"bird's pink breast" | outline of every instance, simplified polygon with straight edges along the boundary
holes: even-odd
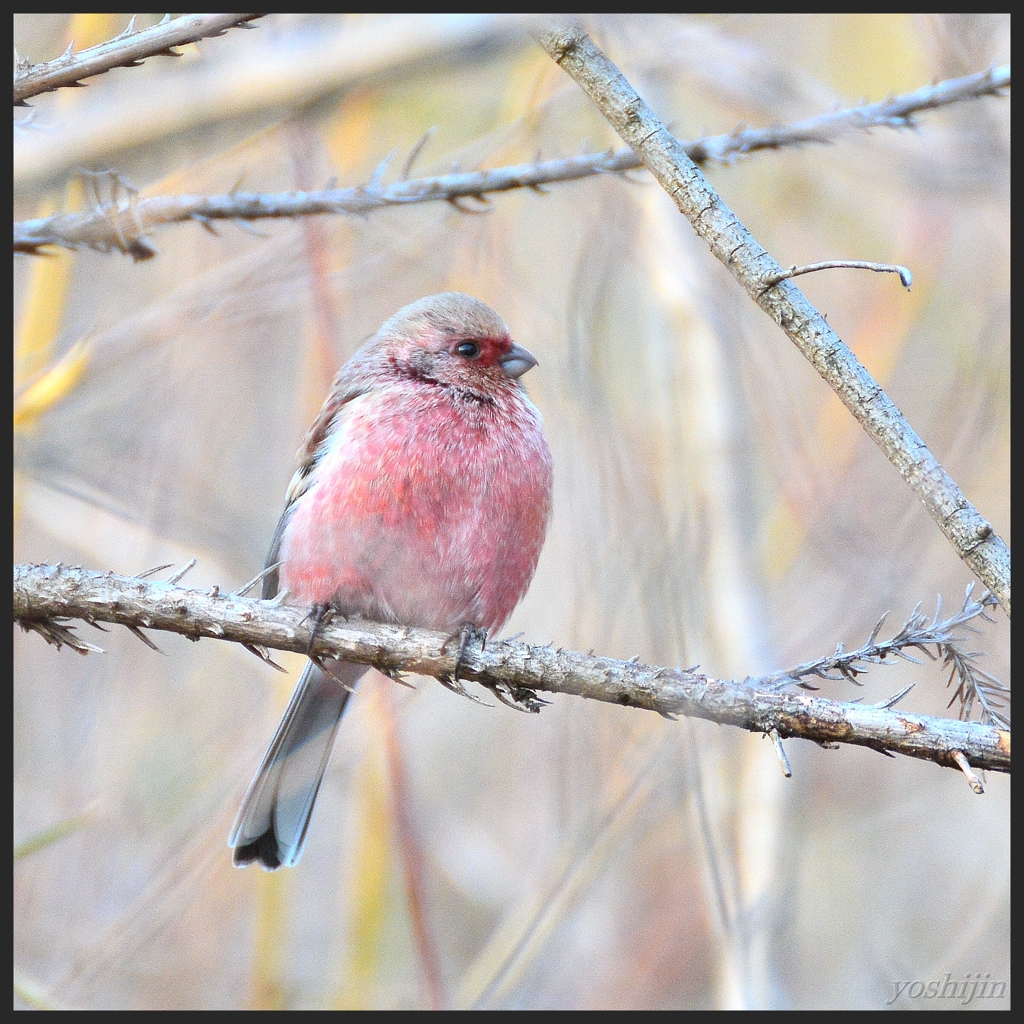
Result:
[[[295,603],[334,604],[345,613],[447,630],[468,622],[493,630],[503,625],[525,592],[536,568],[550,513],[552,472],[550,452],[541,432],[540,416],[517,384],[509,384],[487,403],[453,395],[448,389],[418,380],[362,395],[344,407],[307,490],[296,503],[281,541],[281,581]]]

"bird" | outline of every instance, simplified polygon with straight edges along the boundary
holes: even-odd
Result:
[[[500,630],[523,597],[535,573],[551,515],[553,466],[540,415],[519,380],[538,362],[527,349],[514,342],[504,321],[481,300],[450,290],[419,299],[397,311],[343,364],[317,417],[304,440],[267,557],[262,596],[269,600],[286,588],[285,601],[352,617],[446,631],[451,635]],[[257,864],[269,871],[299,863],[314,807],[348,700],[367,666],[336,659],[309,660],[275,734],[244,797],[229,837],[235,866]]]

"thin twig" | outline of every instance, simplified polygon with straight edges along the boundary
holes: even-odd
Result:
[[[193,557],[183,566],[169,577],[167,582],[173,584],[177,584],[196,566],[198,559]]]
[[[233,596],[241,597],[244,596],[258,583],[273,572],[280,568],[281,562],[279,561],[267,566],[259,573],[235,591],[233,592]]]
[[[242,646],[264,663],[279,672],[287,674],[287,669],[273,661],[266,650],[256,645],[250,644],[243,644]]]
[[[777,730],[773,729],[768,731],[768,734],[783,771],[784,776],[787,778],[792,778],[792,771],[790,763],[782,742]]]
[[[137,574],[137,578],[141,579],[145,579],[163,570],[171,567],[174,563],[165,563],[150,568]]]
[[[828,269],[863,269],[883,273],[893,273],[898,274],[904,287],[909,291],[912,285],[912,275],[909,269],[899,265],[885,264],[867,261],[849,260],[838,260],[821,262],[799,266],[793,265],[787,270],[767,275],[764,282],[766,287],[774,286],[782,281],[806,274]]]
[[[404,163],[399,176],[400,181],[408,180],[409,175],[415,162],[436,130],[436,126],[431,126],[421,137],[411,150]]]
[[[969,762],[962,752],[958,750],[951,751],[953,758],[964,774],[971,788],[975,793],[980,795],[984,793],[984,787],[982,782],[978,775],[974,772]]]

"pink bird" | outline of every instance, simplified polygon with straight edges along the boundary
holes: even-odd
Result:
[[[280,563],[264,580],[264,600],[287,587],[289,603],[333,608],[345,615],[456,632],[470,626],[493,631],[503,626],[534,577],[551,510],[552,463],[540,416],[518,380],[537,360],[513,341],[504,322],[484,303],[455,291],[426,297],[398,311],[340,368],[324,406],[305,439],[267,559],[267,567]],[[313,809],[350,693],[367,666],[332,660],[322,668],[310,660],[241,805],[229,839],[235,866],[258,863],[268,871],[298,863]]]

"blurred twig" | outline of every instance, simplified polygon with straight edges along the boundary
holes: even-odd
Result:
[[[14,251],[35,254],[45,245],[123,252],[141,260],[156,254],[144,235],[159,226],[193,220],[210,228],[216,220],[241,221],[329,214],[364,214],[389,206],[484,197],[490,194],[636,169],[644,164],[632,148],[487,170],[406,180],[404,175],[388,186],[381,183],[386,161],[365,186],[272,194],[233,191],[219,196],[158,196],[140,199],[135,193],[120,201],[112,188],[112,200],[87,212],[61,214],[14,223]],[[1010,85],[1010,68],[999,68],[940,83],[886,101],[824,114],[785,126],[743,130],[679,144],[696,164],[726,160],[762,149],[777,149],[804,144],[832,142],[856,130],[865,131],[875,127],[914,127],[912,113],[999,92]]]
[[[981,723],[928,717],[891,710],[892,700],[873,707],[778,691],[779,679],[718,680],[696,671],[657,667],[557,649],[502,641],[460,653],[444,633],[352,620],[319,627],[313,637],[309,610],[218,593],[217,587],[206,593],[162,583],[75,568],[15,565],[14,570],[14,621],[54,643],[68,643],[69,628],[58,621],[76,618],[121,624],[136,632],[142,628],[166,630],[193,638],[212,637],[254,646],[336,657],[372,665],[390,675],[400,671],[450,678],[458,654],[460,679],[477,681],[517,699],[534,690],[564,693],[654,711],[672,719],[678,715],[698,717],[756,732],[808,739],[824,745],[850,743],[928,760],[960,770],[958,751],[973,768],[1010,771],[1009,733]]]
[[[538,34],[538,41],[554,60],[581,86],[624,140],[630,144],[713,253],[727,267],[758,305],[777,322],[830,386],[911,487],[965,563],[995,596],[1009,617],[1011,611],[1010,550],[991,525],[967,499],[879,385],[821,315],[790,280],[769,284],[786,272],[758,242],[721,199],[685,151],[684,145],[667,130],[622,74],[579,26],[563,25]]]
[[[19,134],[14,153],[13,181],[17,190],[32,190],[64,179],[78,168],[109,168],[127,152],[154,145],[181,145],[170,140],[185,133],[190,139],[209,128],[231,122],[249,124],[279,119],[283,112],[307,109],[353,86],[377,87],[375,83],[421,72],[435,61],[448,69],[481,47],[521,45],[522,26],[538,16],[515,13],[424,14],[419,12],[354,18],[303,14],[274,18],[274,31],[248,33],[243,45],[206,47],[203,61],[163,62],[156,73],[134,76],[122,87],[126,74],[104,83],[104,95],[113,102],[80,103],[74,116],[58,116],[49,108],[35,120],[32,131]]]
[[[29,1008],[39,1010],[50,1010],[58,1008],[51,998],[48,988],[29,976],[15,969],[14,976],[14,994],[15,998],[25,1003]]]
[[[757,149],[789,147],[805,143],[832,143],[847,134],[857,131],[868,131],[877,127],[908,128],[917,127],[913,115],[921,111],[945,106],[968,99],[1000,94],[1000,90],[1011,86],[1011,68],[1003,66],[955,79],[949,79],[879,102],[822,114],[788,125],[756,129],[746,129],[696,142],[681,142],[687,153],[695,163],[702,164],[710,160],[720,160]]]
[[[151,56],[178,56],[172,48],[223,34],[230,28],[242,25],[264,15],[251,14],[188,14],[172,20],[168,14],[158,25],[139,31],[134,30],[134,17],[121,35],[101,44],[73,53],[73,41],[61,56],[47,62],[36,64],[16,58],[13,83],[14,106],[24,106],[29,98],[65,87],[82,87],[82,79],[105,73],[115,68],[138,66],[141,61]]]
[[[42,830],[15,844],[13,852],[13,859],[14,863],[31,856],[75,834],[87,825],[91,823],[95,816],[94,811],[90,808],[83,813],[69,817]]]

